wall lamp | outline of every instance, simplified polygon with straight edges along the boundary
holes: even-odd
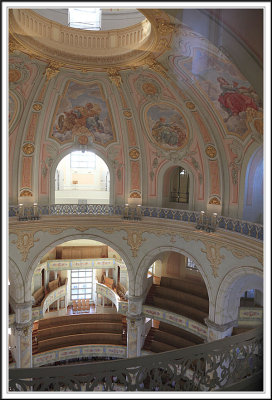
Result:
[[[125,203],[123,215],[123,219],[130,220],[141,220],[142,214],[141,205],[133,206],[130,207],[127,203],[126,205]]]
[[[23,204],[19,204],[18,216],[18,220],[21,221],[34,220],[38,220],[40,219],[38,207],[37,203],[34,203],[32,207],[27,207],[29,208],[25,209]]]
[[[214,232],[216,228],[217,224],[217,213],[212,213],[212,215],[209,215],[204,212],[206,211],[201,211],[199,219],[196,226],[196,229],[208,231],[206,232]]]

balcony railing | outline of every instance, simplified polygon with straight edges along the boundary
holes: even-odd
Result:
[[[51,205],[37,206],[36,211],[35,211],[39,217],[50,215],[89,215],[96,216],[100,215],[109,216],[118,216],[123,217],[125,206],[119,205],[114,206],[106,204],[57,204]],[[156,207],[149,207],[141,206],[141,216],[174,220],[178,220],[190,223],[197,224],[200,218],[201,212],[166,208]],[[259,224],[251,222],[223,216],[217,216],[217,228],[235,232],[261,240],[263,240],[263,226]],[[9,206],[9,217],[19,216],[21,211],[26,219],[31,219],[34,215],[34,207],[25,207],[20,211],[19,206]]]
[[[226,390],[230,386],[235,385],[241,381],[250,381],[257,378],[260,389],[255,390],[262,390],[263,351],[262,328],[256,328],[241,334],[212,342],[190,347],[158,354],[107,362],[85,363],[81,365],[73,366],[13,369],[9,369],[9,391],[124,391],[203,391]]]

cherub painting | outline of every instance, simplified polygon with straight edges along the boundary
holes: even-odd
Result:
[[[92,136],[93,141],[98,144],[105,145],[114,140],[115,136],[113,131],[109,113],[106,102],[102,96],[100,88],[97,84],[87,86],[76,82],[70,82],[67,88],[65,95],[60,103],[53,128],[52,136],[60,142],[65,142],[72,141],[74,135],[79,135],[84,134],[88,136]]]
[[[151,138],[155,143],[164,148],[168,150],[176,150],[184,147],[188,140],[188,132],[187,125],[183,117],[180,112],[169,105],[164,104],[162,105],[157,105],[150,107],[147,113],[149,132]]]

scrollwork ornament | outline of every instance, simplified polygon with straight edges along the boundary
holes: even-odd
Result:
[[[142,232],[138,231],[128,231],[127,229],[127,238],[123,237],[123,240],[126,240],[132,251],[132,253],[133,257],[137,257],[137,254],[138,250],[142,244],[146,239],[142,237]]]
[[[148,66],[149,68],[154,70],[156,72],[163,76],[164,78],[168,79],[167,73],[167,69],[161,64],[154,59],[155,58],[150,57],[146,59],[145,62]]]
[[[18,232],[17,235],[17,241],[12,241],[12,243],[16,244],[22,255],[22,261],[26,261],[30,248],[32,248],[34,246],[34,242],[37,242],[41,239],[34,239],[34,232]]]
[[[122,83],[122,79],[120,73],[119,75],[119,70],[115,68],[109,68],[108,67],[107,72],[112,83],[116,85],[118,88],[120,87]]]
[[[63,65],[61,63],[51,62],[50,63],[46,69],[44,74],[46,75],[46,81],[50,80],[51,79],[57,75],[60,71],[60,67]]]
[[[32,321],[30,321],[26,323],[15,323],[13,327],[14,333],[23,338],[26,338],[31,336],[32,334],[32,328],[33,324]]]
[[[164,34],[166,34],[171,33],[175,31],[175,26],[173,24],[166,21],[164,21],[160,20],[159,22],[158,20],[157,30],[158,28],[159,33]]]
[[[209,242],[204,242],[206,249],[201,249],[201,251],[207,255],[207,259],[208,259],[211,265],[212,270],[214,278],[218,277],[218,269],[221,262],[225,257],[224,255],[220,255],[220,247],[218,244],[214,244]]]

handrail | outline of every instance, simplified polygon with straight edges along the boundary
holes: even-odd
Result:
[[[119,205],[97,204],[56,204],[54,205],[49,205],[37,206],[40,217],[47,215],[89,215],[96,216],[100,215],[107,216],[124,216],[124,206]],[[196,224],[198,221],[201,213],[198,211],[193,211],[167,208],[157,207],[149,207],[141,206],[141,213],[142,217],[149,217],[173,220]],[[263,241],[263,225],[230,217],[218,216],[217,219],[217,228],[235,232],[244,235]],[[9,206],[9,217],[14,217],[19,215],[19,206]],[[24,207],[24,213],[31,218],[33,215],[33,207]]]
[[[9,391],[96,391],[100,389],[107,391],[116,391],[118,386],[122,386],[125,391],[203,391],[220,390],[244,379],[258,375],[263,368],[262,328],[256,328],[241,334],[212,342],[157,354],[122,360],[116,360],[108,362],[86,363],[82,365],[72,366],[10,369],[9,374]]]

